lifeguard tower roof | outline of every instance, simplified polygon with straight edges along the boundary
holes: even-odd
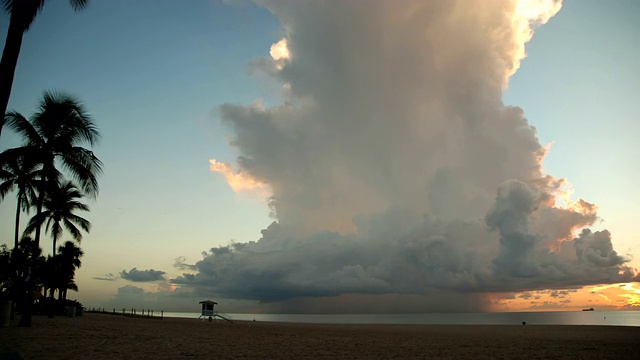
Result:
[[[219,303],[209,300],[205,300],[198,303],[200,304],[211,305],[215,305]]]

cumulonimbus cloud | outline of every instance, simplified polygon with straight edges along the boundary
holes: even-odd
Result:
[[[324,298],[344,295],[427,294],[442,291],[464,294],[557,288],[638,280],[637,271],[625,265],[627,260],[613,249],[609,232],[589,230],[597,219],[597,206],[582,199],[559,205],[566,194],[566,181],[544,173],[541,164],[548,152],[520,108],[504,106],[501,94],[519,66],[535,27],[544,24],[560,9],[561,3],[553,0],[441,1],[406,0],[402,1],[269,2],[265,4],[282,22],[287,41],[278,41],[277,52],[288,56],[273,58],[274,68],[266,73],[285,86],[290,101],[273,107],[224,104],[218,108],[222,120],[236,132],[230,144],[239,151],[236,173],[268,186],[272,194],[269,204],[278,219],[254,242],[213,249],[195,265],[197,271],[174,280],[231,298],[279,301],[296,298]]]

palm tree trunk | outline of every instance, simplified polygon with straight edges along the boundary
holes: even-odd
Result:
[[[28,258],[26,262],[31,262],[27,268],[27,276],[29,280],[26,285],[26,294],[22,294],[25,298],[22,313],[19,323],[19,327],[31,327],[33,307],[33,293],[35,289],[35,286],[32,272],[34,259]],[[42,189],[38,197],[37,214],[41,214],[44,200],[44,190]],[[40,237],[41,231],[41,226],[37,227],[35,232],[34,243],[37,249],[39,246]]]
[[[19,199],[17,202],[16,211],[15,230],[15,240],[14,249],[18,249],[19,237],[19,229],[20,217],[21,203]]]
[[[24,21],[19,11],[14,11],[11,15],[5,45],[0,63],[0,109],[1,113],[0,122],[0,138],[5,121],[4,116],[8,105],[18,59],[20,53],[24,30]]]
[[[52,256],[55,257],[55,253],[56,247],[57,237],[55,233],[53,235],[53,249]],[[54,297],[55,286],[52,286],[51,290],[50,297],[53,303]],[[60,289],[58,289],[58,293],[60,297]]]
[[[56,254],[57,235],[54,232],[53,237],[53,247],[52,256],[55,256]]]
[[[55,298],[54,293],[55,295],[56,286],[52,285],[50,292],[50,302],[49,306],[55,306]],[[52,261],[54,260],[56,252],[55,253],[56,248],[57,236],[54,232],[53,237],[53,244]],[[51,311],[48,316],[49,318],[53,318],[55,316],[53,315],[55,311],[51,310]],[[60,299],[61,292],[60,288],[58,288],[58,296]]]
[[[42,211],[43,204],[45,195],[45,193],[44,189],[40,189],[40,193],[38,195],[38,199],[37,210],[36,215],[40,215]],[[34,238],[34,243],[36,248],[39,248],[41,229],[41,225],[36,228]]]
[[[18,200],[17,203],[16,215],[15,230],[15,241],[14,250],[13,254],[18,251],[19,233],[20,212],[21,208],[20,200]],[[15,312],[15,308],[19,299],[19,291],[17,291],[12,287],[11,291],[12,293],[12,304],[10,318],[13,319]],[[20,281],[18,266],[14,264],[16,266],[16,270],[14,274],[16,280]]]

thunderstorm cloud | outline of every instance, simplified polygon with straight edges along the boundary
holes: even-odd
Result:
[[[265,2],[265,6],[281,21],[284,36],[271,47],[271,58],[258,59],[252,64],[282,86],[283,104],[268,106],[260,99],[250,105],[223,104],[216,110],[234,132],[230,144],[239,152],[236,167],[211,160],[212,170],[222,172],[236,190],[245,184],[260,184],[270,189],[269,205],[276,219],[256,241],[213,248],[185,274],[172,282],[225,298],[285,303],[300,310],[328,302],[340,308],[342,299],[352,299],[366,306],[371,298],[395,307],[415,308],[415,303],[470,309],[483,294],[572,288],[590,284],[638,281],[638,272],[625,264],[629,261],[613,249],[610,232],[590,230],[598,218],[596,205],[584,200],[566,200],[567,182],[544,173],[541,165],[548,151],[520,108],[503,105],[502,94],[525,55],[525,46],[535,31],[560,10],[561,2],[552,0],[438,1],[391,1]]]

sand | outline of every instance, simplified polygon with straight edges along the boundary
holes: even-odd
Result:
[[[0,328],[0,359],[7,358],[7,353],[18,352],[26,359],[516,359],[630,359],[636,357],[640,336],[640,327],[589,326],[503,325],[361,325],[305,324],[257,322],[236,322],[232,324],[221,321],[209,323],[192,319],[167,318],[160,320],[127,317],[99,314],[86,314],[80,317],[58,317],[51,319],[39,316],[34,317],[32,328],[16,328],[17,319],[10,328]]]

